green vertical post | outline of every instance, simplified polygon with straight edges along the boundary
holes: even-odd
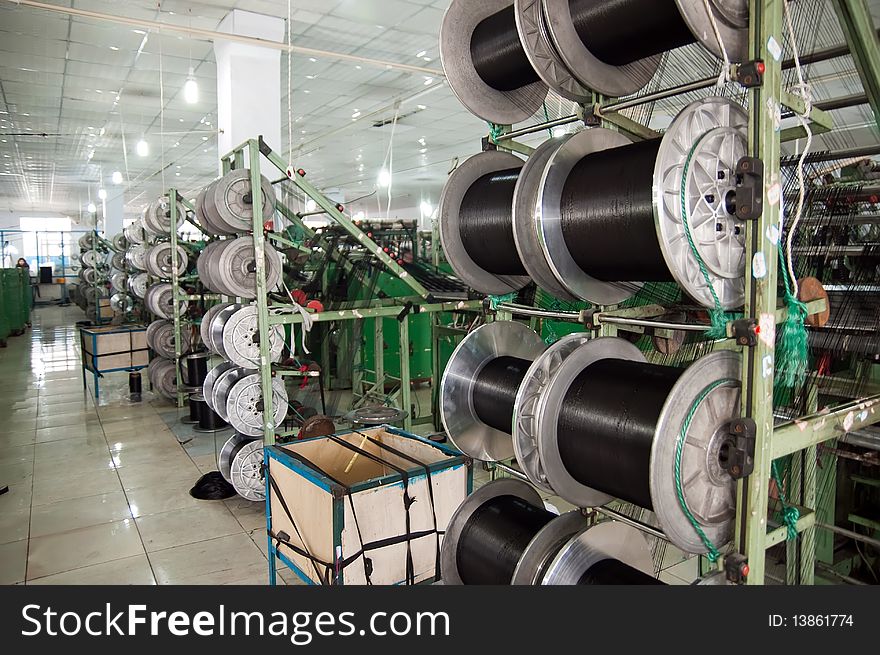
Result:
[[[803,494],[803,451],[793,454],[790,458],[790,462],[787,486],[787,495],[791,502],[798,502]],[[801,538],[786,541],[786,585],[791,586],[800,584],[799,552]]]
[[[183,383],[180,362],[182,355],[181,345],[182,341],[180,306],[180,292],[179,277],[177,273],[179,263],[178,250],[178,230],[180,218],[178,214],[178,195],[175,187],[168,190],[170,206],[171,231],[170,235],[172,268],[170,281],[172,286],[174,338],[177,399],[178,409],[183,407],[185,394],[183,390]]]
[[[805,507],[817,509],[817,498],[818,450],[816,446],[809,446],[802,454],[803,458],[802,488],[800,504]],[[815,576],[816,544],[816,528],[812,526],[802,532],[798,541],[799,551],[800,569],[799,584],[804,585],[813,585]],[[812,382],[808,390],[807,405],[807,415],[815,413],[818,408],[818,386]]]
[[[439,312],[433,312],[431,316],[432,350],[432,367],[431,390],[431,409],[433,421],[433,428],[438,431],[442,429],[439,418],[439,394],[440,382],[442,374],[441,367],[441,357],[440,316]]]
[[[248,145],[252,198],[253,224],[253,235],[256,265],[256,298],[260,355],[259,367],[262,387],[264,425],[263,423],[264,444],[273,445],[275,441],[273,419],[274,415],[273,404],[271,360],[270,352],[268,302],[266,280],[265,240],[262,213],[263,201],[274,202],[271,198],[263,199],[262,194],[259,146],[257,140],[249,140]],[[235,159],[238,161],[238,152]]]
[[[380,317],[373,318],[373,345],[375,382],[375,386],[379,391],[381,395],[384,395],[385,383],[384,358],[384,318]]]
[[[402,408],[406,413],[404,420],[404,430],[411,430],[413,421],[411,409],[412,405],[411,398],[411,382],[409,348],[409,314],[406,314],[399,322],[399,336],[401,400]],[[375,358],[378,362],[382,357],[383,353],[379,352]],[[381,324],[382,320],[380,317],[375,320]]]
[[[321,354],[322,370],[325,371],[323,383],[328,391],[333,390],[333,380],[331,362],[331,352],[329,332],[330,332],[330,327],[326,325],[325,332],[322,336],[321,343]],[[325,266],[321,275],[322,298],[329,298],[329,266]],[[338,373],[339,362],[337,357],[337,371]],[[337,349],[338,353],[342,349]]]
[[[765,61],[764,84],[750,90],[749,135],[749,154],[764,161],[763,215],[758,219],[746,223],[746,284],[745,317],[775,316],[777,289],[777,245],[767,238],[769,226],[779,226],[781,195],[780,172],[780,144],[776,121],[781,109],[781,60],[783,37],[783,4],[781,0],[753,0],[750,4],[750,59]],[[744,351],[742,375],[742,410],[744,416],[753,418],[757,425],[754,473],[739,484],[736,523],[738,546],[748,559],[750,568],[748,584],[763,585],[765,576],[767,519],[769,484],[772,457],[774,341],[764,335],[757,345]]]

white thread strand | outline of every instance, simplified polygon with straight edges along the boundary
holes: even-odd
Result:
[[[714,14],[711,8],[709,0],[703,0],[703,4],[712,27],[714,35],[719,45],[723,58],[722,68],[717,81],[717,86],[721,87],[726,85],[730,80],[730,60]]]

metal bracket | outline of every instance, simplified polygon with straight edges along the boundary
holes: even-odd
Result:
[[[728,581],[735,584],[743,584],[747,579],[749,572],[749,568],[748,559],[743,555],[739,553],[733,553],[726,556],[724,560],[724,567],[725,575]]]
[[[745,62],[736,67],[736,81],[745,88],[751,88],[758,87],[763,85],[763,77],[765,70],[765,63],[761,60],[754,60],[756,61]]]
[[[742,157],[737,164],[736,173],[736,191],[735,195],[736,209],[736,216],[742,220],[757,220],[763,213],[764,173],[764,165],[762,159],[751,157]]]
[[[746,347],[752,347],[758,344],[758,340],[757,333],[758,323],[757,319],[751,318],[744,318],[732,322],[732,335],[738,345]]]
[[[482,150],[483,152],[488,151],[497,151],[498,147],[496,143],[491,140],[489,136],[484,136],[481,141]]]
[[[757,428],[755,421],[750,418],[740,418],[732,420],[729,427],[729,435],[722,444],[721,449],[720,465],[733,479],[738,480],[748,476],[754,471],[754,458]]]

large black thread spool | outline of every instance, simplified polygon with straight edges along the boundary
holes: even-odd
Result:
[[[586,155],[574,167],[567,177],[560,201],[562,233],[571,256],[584,272],[597,279],[605,281],[670,281],[672,277],[660,248],[654,223],[653,187],[655,164],[661,141],[656,139],[608,149]]]
[[[210,355],[205,352],[200,353],[193,353],[184,357],[186,368],[186,379],[189,386],[194,387],[201,388],[207,376],[208,368],[207,369],[208,360]]]
[[[496,275],[525,275],[526,271],[520,259],[514,238],[512,218],[512,201],[520,169],[512,168],[481,176],[473,183],[463,197],[460,208],[460,235],[465,249],[473,261],[485,270]]]
[[[668,396],[684,370],[641,362],[618,359],[601,359],[584,369],[571,385],[566,393],[558,419],[558,445],[563,464],[570,474],[582,484],[636,504],[647,509],[653,509],[649,481],[650,461],[657,422]]]
[[[506,433],[512,433],[512,418],[516,396],[523,379],[532,361],[510,356],[502,356],[489,361],[478,374],[474,382],[473,397],[474,410],[478,418],[487,425]]]

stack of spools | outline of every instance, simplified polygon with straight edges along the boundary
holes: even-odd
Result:
[[[201,342],[210,352],[223,360],[208,371],[200,395],[192,396],[190,420],[199,420],[199,429],[214,429],[228,424],[236,431],[223,447],[218,458],[218,469],[242,497],[252,500],[265,499],[262,466],[263,431],[266,420],[263,409],[263,387],[259,368],[260,354],[256,305],[227,302],[211,306],[203,316],[200,331]],[[211,241],[199,255],[196,265],[201,282],[210,290],[238,300],[254,300],[257,296],[257,261],[253,236],[255,224],[250,171],[242,169],[233,171],[209,185],[197,195],[195,219],[205,232],[218,238]],[[282,376],[274,376],[272,380],[272,416],[269,422],[276,427],[282,424],[288,410],[288,398]],[[278,289],[281,283],[282,263],[280,255],[269,243],[265,243],[266,292]],[[275,194],[270,182],[262,176],[260,187],[262,210],[258,220],[259,230],[274,217]],[[269,332],[270,358],[273,363],[280,359],[284,345],[284,330],[276,325]]]
[[[99,300],[107,297],[107,278],[109,271],[106,261],[107,247],[90,231],[79,238],[78,243],[80,249],[79,258],[80,267],[79,274],[79,283],[73,296],[74,301],[86,314],[91,320],[97,316]]]
[[[111,240],[112,252],[109,258],[110,306],[117,314],[128,315],[133,311],[137,300],[130,292],[128,288],[128,268],[126,260],[126,253],[129,244],[124,232],[113,236]]]

